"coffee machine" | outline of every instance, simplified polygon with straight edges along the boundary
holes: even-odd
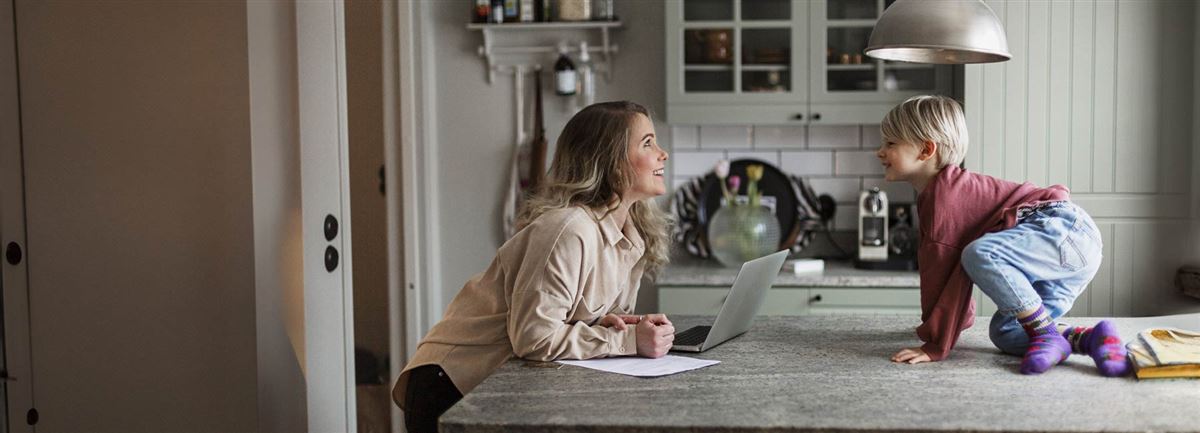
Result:
[[[918,222],[915,206],[911,203],[889,203],[886,193],[876,188],[861,192],[858,203],[859,214],[858,229],[858,254],[854,263],[857,268],[875,270],[917,270],[916,252],[919,242]]]
[[[859,206],[858,231],[858,261],[879,262],[888,261],[888,201],[886,193],[875,187],[868,191],[861,191],[858,202]]]

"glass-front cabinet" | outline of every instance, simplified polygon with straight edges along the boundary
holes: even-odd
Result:
[[[810,124],[850,124],[878,122],[893,105],[910,96],[931,93],[947,94],[951,89],[952,71],[951,67],[878,61],[862,54],[876,19],[895,0],[669,0],[666,4],[668,122],[680,124]]]

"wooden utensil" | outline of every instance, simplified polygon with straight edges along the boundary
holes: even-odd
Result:
[[[535,110],[534,137],[531,143],[531,157],[529,180],[529,191],[535,191],[542,183],[546,169],[545,164],[547,152],[547,141],[545,135],[543,120],[543,114],[541,90],[542,87],[540,78],[541,74],[541,70],[539,69],[534,72],[535,84]]]

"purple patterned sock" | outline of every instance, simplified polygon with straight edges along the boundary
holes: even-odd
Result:
[[[1127,375],[1131,370],[1131,366],[1127,358],[1127,352],[1113,323],[1108,320],[1103,320],[1094,327],[1090,328],[1082,327],[1070,327],[1063,332],[1062,336],[1070,342],[1073,353],[1085,353],[1092,357],[1101,375],[1111,377],[1117,377]]]
[[[1055,323],[1043,306],[1039,305],[1036,311],[1027,317],[1017,319],[1030,339],[1030,344],[1020,365],[1020,373],[1025,374],[1040,374],[1065,360],[1071,353],[1071,345],[1057,330]]]

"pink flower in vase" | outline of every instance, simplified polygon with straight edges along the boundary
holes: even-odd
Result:
[[[741,178],[736,175],[731,175],[728,179],[729,190],[731,193],[727,200],[729,201],[729,205],[733,205],[736,204],[736,199],[739,189],[741,182]]]

